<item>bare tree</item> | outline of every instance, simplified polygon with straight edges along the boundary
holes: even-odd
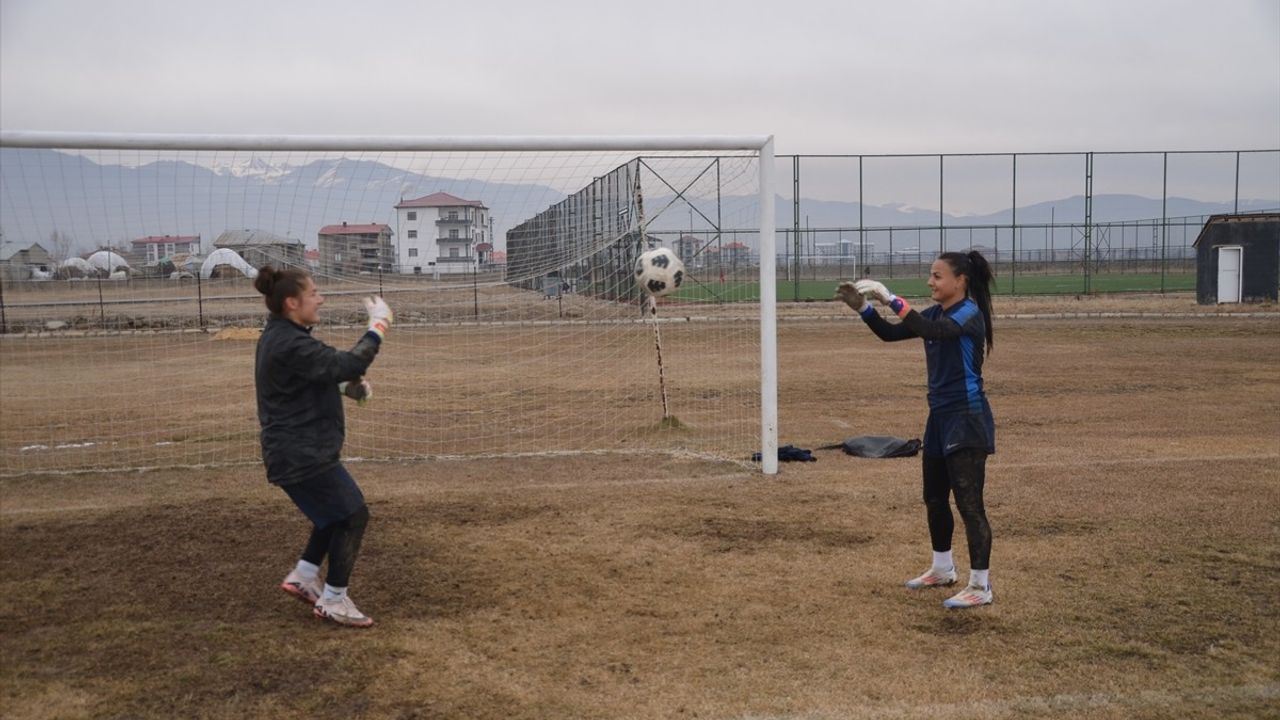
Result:
[[[67,233],[58,230],[54,230],[49,237],[49,251],[51,258],[55,264],[67,259],[72,256],[75,245],[74,239]]]

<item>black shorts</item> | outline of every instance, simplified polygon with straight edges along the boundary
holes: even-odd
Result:
[[[337,464],[333,469],[299,482],[281,486],[299,509],[318,528],[323,528],[348,517],[365,506],[364,496],[353,478],[341,464]]]
[[[995,432],[993,416],[985,407],[983,412],[965,412],[937,413],[931,412],[927,420],[922,449],[924,455],[936,457],[945,457],[961,449],[970,448],[980,449],[990,454],[995,452]]]

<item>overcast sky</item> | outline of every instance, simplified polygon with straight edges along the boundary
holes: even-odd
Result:
[[[779,153],[846,153],[1269,148],[1280,146],[1280,0],[1068,0],[871,2],[798,0],[674,1],[541,0],[405,1],[171,0],[0,0],[0,127],[6,130],[331,134],[775,134]]]

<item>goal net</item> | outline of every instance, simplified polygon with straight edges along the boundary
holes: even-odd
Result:
[[[267,312],[251,278],[262,265],[308,268],[325,298],[315,336],[345,350],[365,331],[362,295],[381,294],[397,317],[368,376],[375,395],[365,406],[346,406],[346,459],[399,460],[557,453],[672,453],[745,461],[763,448],[765,472],[773,472],[776,444],[773,358],[772,146],[768,138],[611,139],[519,138],[388,139],[42,135],[9,132],[0,137],[0,403],[0,474],[259,463],[253,365],[255,342]],[[684,283],[649,312],[633,271],[639,254],[659,246],[672,250],[685,264]]]

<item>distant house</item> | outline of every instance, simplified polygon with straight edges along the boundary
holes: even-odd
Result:
[[[699,251],[708,241],[693,235],[685,234],[677,238],[672,245],[673,252],[688,266],[692,267],[695,263],[695,259],[699,257]]]
[[[214,242],[214,249],[226,248],[236,252],[251,266],[255,268],[270,264],[275,267],[305,267],[305,244],[300,240],[282,236],[263,230],[238,229],[224,231]]]
[[[343,221],[340,225],[325,225],[318,233],[320,271],[325,274],[352,275],[361,273],[392,272],[395,254],[391,243],[392,229],[386,224],[350,224]]]
[[[164,258],[172,258],[177,254],[199,255],[201,250],[201,240],[200,236],[163,235],[142,237],[131,241],[131,249],[126,258],[132,266],[155,266]]]
[[[0,277],[6,280],[14,281],[31,279],[34,270],[40,273],[51,273],[53,266],[52,259],[48,251],[38,243],[26,244],[6,241],[0,245]]]
[[[320,262],[320,253],[318,249],[307,249],[304,253],[304,258],[307,265],[310,269],[315,270],[319,268]]]
[[[723,269],[729,269],[734,270],[747,268],[753,265],[750,247],[739,241],[727,243],[720,247],[709,247],[705,252],[708,257],[707,266],[718,266]]]
[[[409,274],[470,272],[476,264],[484,262],[478,255],[478,245],[492,243],[491,217],[488,209],[481,201],[462,199],[441,191],[411,200],[403,200],[395,206],[397,212],[398,242],[397,261],[400,272]]]

